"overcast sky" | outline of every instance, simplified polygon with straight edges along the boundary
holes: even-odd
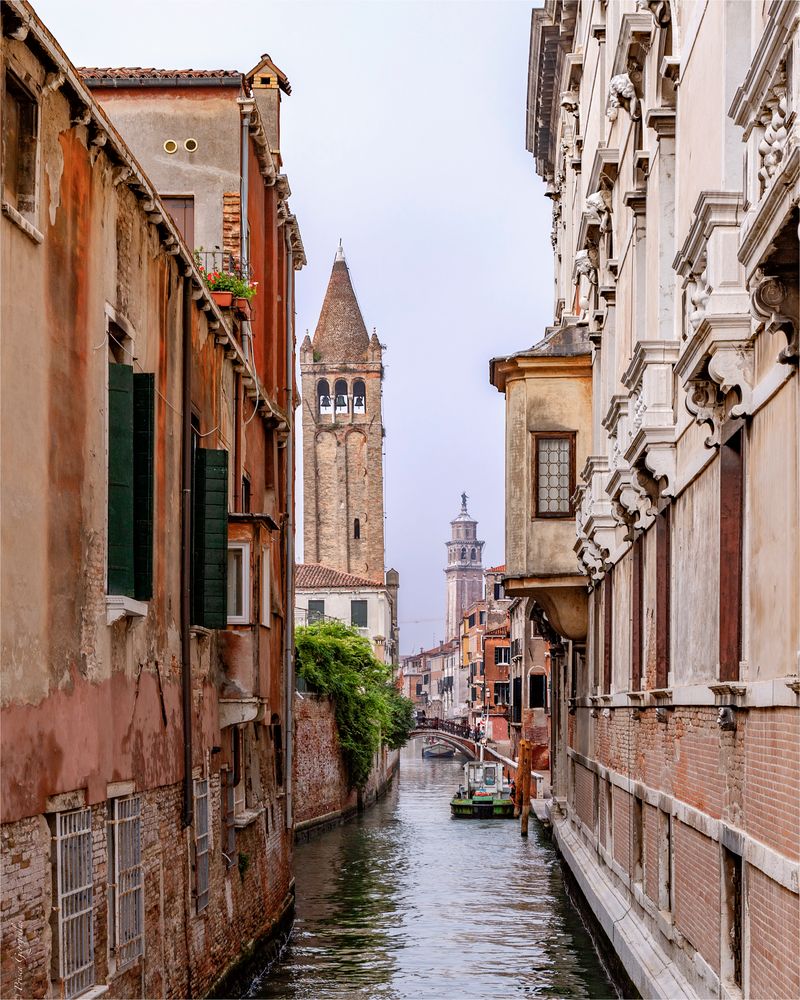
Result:
[[[33,0],[37,12],[76,65],[250,69],[266,51],[289,76],[293,94],[282,105],[282,153],[309,262],[297,280],[297,344],[307,328],[313,333],[340,237],[365,320],[387,346],[384,415],[386,430],[386,561],[400,572],[401,648],[405,653],[443,638],[445,543],[463,490],[485,540],[485,566],[503,563],[504,398],[488,384],[488,358],[526,348],[539,339],[552,314],[550,207],[525,146],[526,77],[532,4],[515,0],[486,2],[355,2],[143,0],[125,4],[96,0]],[[302,553],[302,509],[297,536]]]

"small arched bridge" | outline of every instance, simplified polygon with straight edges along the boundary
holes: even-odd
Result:
[[[517,762],[502,755],[495,749],[474,739],[474,731],[468,727],[453,721],[433,717],[417,716],[414,730],[410,734],[410,738],[421,737],[433,737],[463,753],[471,760],[478,760],[482,746],[484,759],[493,760],[504,765],[510,777],[517,772]],[[543,780],[543,775],[533,770],[531,774],[534,781],[533,798],[538,795],[538,783]]]

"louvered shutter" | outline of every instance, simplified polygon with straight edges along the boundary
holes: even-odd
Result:
[[[133,460],[133,366],[111,363],[109,367],[108,389],[108,511],[107,586],[109,594],[132,596],[134,591],[133,526],[134,517]]]
[[[144,601],[151,600],[153,591],[153,534],[154,478],[155,402],[154,376],[151,372],[133,375],[133,482],[134,522],[133,529],[135,599]]]
[[[193,623],[208,628],[224,628],[227,623],[227,526],[228,522],[227,497],[228,451],[198,448],[195,452],[194,469],[193,550]]]

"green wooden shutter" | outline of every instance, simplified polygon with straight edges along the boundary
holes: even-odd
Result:
[[[194,473],[193,542],[193,623],[208,628],[224,628],[227,623],[227,547],[228,499],[227,495],[228,455],[227,450],[203,449],[199,448],[195,450]]]
[[[134,591],[133,529],[134,513],[133,488],[133,366],[109,363],[108,394],[108,513],[107,587],[110,594],[132,596]]]
[[[133,375],[133,481],[134,527],[133,542],[135,599],[145,601],[153,597],[153,534],[154,478],[155,402],[154,374],[150,373],[138,373]]]

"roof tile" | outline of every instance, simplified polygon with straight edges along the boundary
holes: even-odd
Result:
[[[384,586],[383,580],[373,580],[343,572],[320,564],[296,564],[296,589],[354,588],[365,587],[375,588]]]

